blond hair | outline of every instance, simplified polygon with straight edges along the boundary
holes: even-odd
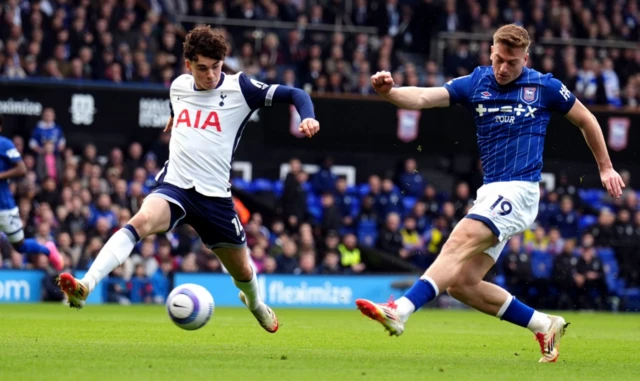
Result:
[[[494,33],[493,37],[493,41],[494,45],[499,43],[504,45],[510,48],[524,48],[526,52],[529,48],[531,41],[528,33],[526,29],[520,26],[513,24],[509,24],[501,27]]]

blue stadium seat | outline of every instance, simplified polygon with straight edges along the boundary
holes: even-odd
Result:
[[[309,205],[308,208],[309,213],[316,221],[320,221],[322,220],[322,216],[323,214],[321,206],[317,205]]]
[[[370,188],[368,184],[363,184],[359,186],[359,190],[358,190],[360,197],[362,197],[369,193]]]
[[[262,178],[258,178],[253,180],[252,183],[254,191],[271,192],[274,190],[274,186],[272,181],[267,179]]]
[[[278,197],[279,197],[283,194],[284,182],[280,180],[276,180],[273,184],[274,186],[273,190]]]
[[[597,217],[592,215],[584,215],[579,219],[578,226],[580,232],[582,233],[586,231],[590,226],[594,225],[597,221]]]
[[[401,199],[402,204],[404,208],[407,212],[411,210],[416,203],[417,201],[417,197],[411,196],[403,196]]]
[[[356,197],[354,197],[353,199],[352,197],[351,211],[351,215],[355,217],[356,216],[358,215],[360,211],[361,203],[360,199]]]
[[[605,194],[605,190],[595,189],[579,189],[578,192],[579,197],[585,202],[594,208],[598,209],[603,206],[603,198]]]
[[[368,226],[364,226],[361,224],[357,230],[357,235],[359,244],[367,247],[371,247],[375,246],[378,234],[377,228],[374,223],[372,227]]]
[[[596,251],[598,256],[603,263],[608,263],[611,261],[616,261],[615,254],[612,248],[598,248]]]
[[[360,195],[358,186],[348,186],[347,189],[346,193],[349,195],[359,197]]]
[[[238,189],[245,190],[249,191],[251,188],[251,183],[241,178],[235,178],[233,179],[232,180],[232,185]]]

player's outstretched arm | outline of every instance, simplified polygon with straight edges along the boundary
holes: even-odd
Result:
[[[392,76],[389,72],[383,71],[377,73],[371,77],[372,85],[375,91],[382,97],[400,108],[412,110],[416,110],[439,107],[446,107],[450,105],[450,94],[445,88],[441,87],[428,88],[418,87],[404,87],[394,88],[394,82]]]
[[[278,85],[273,93],[273,101],[276,103],[284,103],[293,104],[301,117],[301,123],[298,130],[310,138],[319,132],[320,127],[319,123],[315,118],[314,107],[310,96],[304,91],[300,89],[282,85]]]
[[[580,128],[583,135],[595,158],[598,165],[602,183],[612,197],[617,198],[621,197],[622,193],[622,189],[625,185],[621,177],[614,169],[607,150],[605,140],[600,126],[596,118],[577,98],[574,104],[566,115],[567,119]]]
[[[6,179],[25,176],[27,172],[26,163],[25,165],[24,161],[21,160],[17,162],[16,161],[14,167],[6,171],[2,172],[0,172],[0,180],[4,180]]]

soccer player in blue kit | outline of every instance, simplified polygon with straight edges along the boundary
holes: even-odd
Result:
[[[47,242],[43,245],[36,240],[31,238],[25,239],[22,223],[17,206],[9,185],[10,179],[24,176],[27,172],[27,168],[19,152],[12,141],[6,137],[0,136],[0,229],[5,235],[16,251],[20,253],[29,255],[44,254],[48,257],[53,268],[58,271],[63,270],[63,259],[52,241]],[[2,130],[3,122],[3,118],[0,114],[0,131]]]
[[[484,183],[477,193],[477,199],[468,214],[456,226],[436,260],[420,279],[396,302],[378,303],[363,299],[356,300],[356,305],[363,314],[381,323],[391,335],[401,335],[411,314],[446,290],[453,297],[482,312],[531,330],[539,343],[542,355],[540,362],[555,362],[559,355],[559,342],[568,325],[562,317],[541,313],[522,303],[505,290],[494,284],[483,281],[484,276],[496,261],[509,238],[524,231],[534,222],[537,215],[545,132],[553,111],[561,113],[580,129],[597,162],[602,183],[612,197],[619,198],[625,185],[619,175],[613,168],[601,129],[596,119],[564,85],[550,74],[543,74],[526,67],[530,40],[526,29],[512,24],[499,28],[494,35],[491,50],[492,67],[478,67],[469,75],[457,78],[438,88],[400,87],[395,89],[392,77],[389,72],[379,72],[372,76],[372,84],[377,93],[400,108],[415,110],[461,104],[473,113],[477,129],[478,144],[484,172]]]

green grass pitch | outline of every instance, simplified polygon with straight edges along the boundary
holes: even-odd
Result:
[[[561,346],[561,356],[557,364],[538,364],[539,348],[529,331],[472,311],[425,310],[414,314],[403,337],[388,337],[381,326],[360,315],[358,311],[275,309],[281,323],[280,331],[273,335],[262,330],[249,312],[242,309],[217,308],[210,323],[200,330],[188,332],[173,326],[161,306],[88,306],[79,312],[59,304],[0,305],[0,379],[9,381],[34,380],[153,380],[259,380],[263,381],[314,380],[441,380],[640,380],[640,314],[562,314],[571,324]]]

